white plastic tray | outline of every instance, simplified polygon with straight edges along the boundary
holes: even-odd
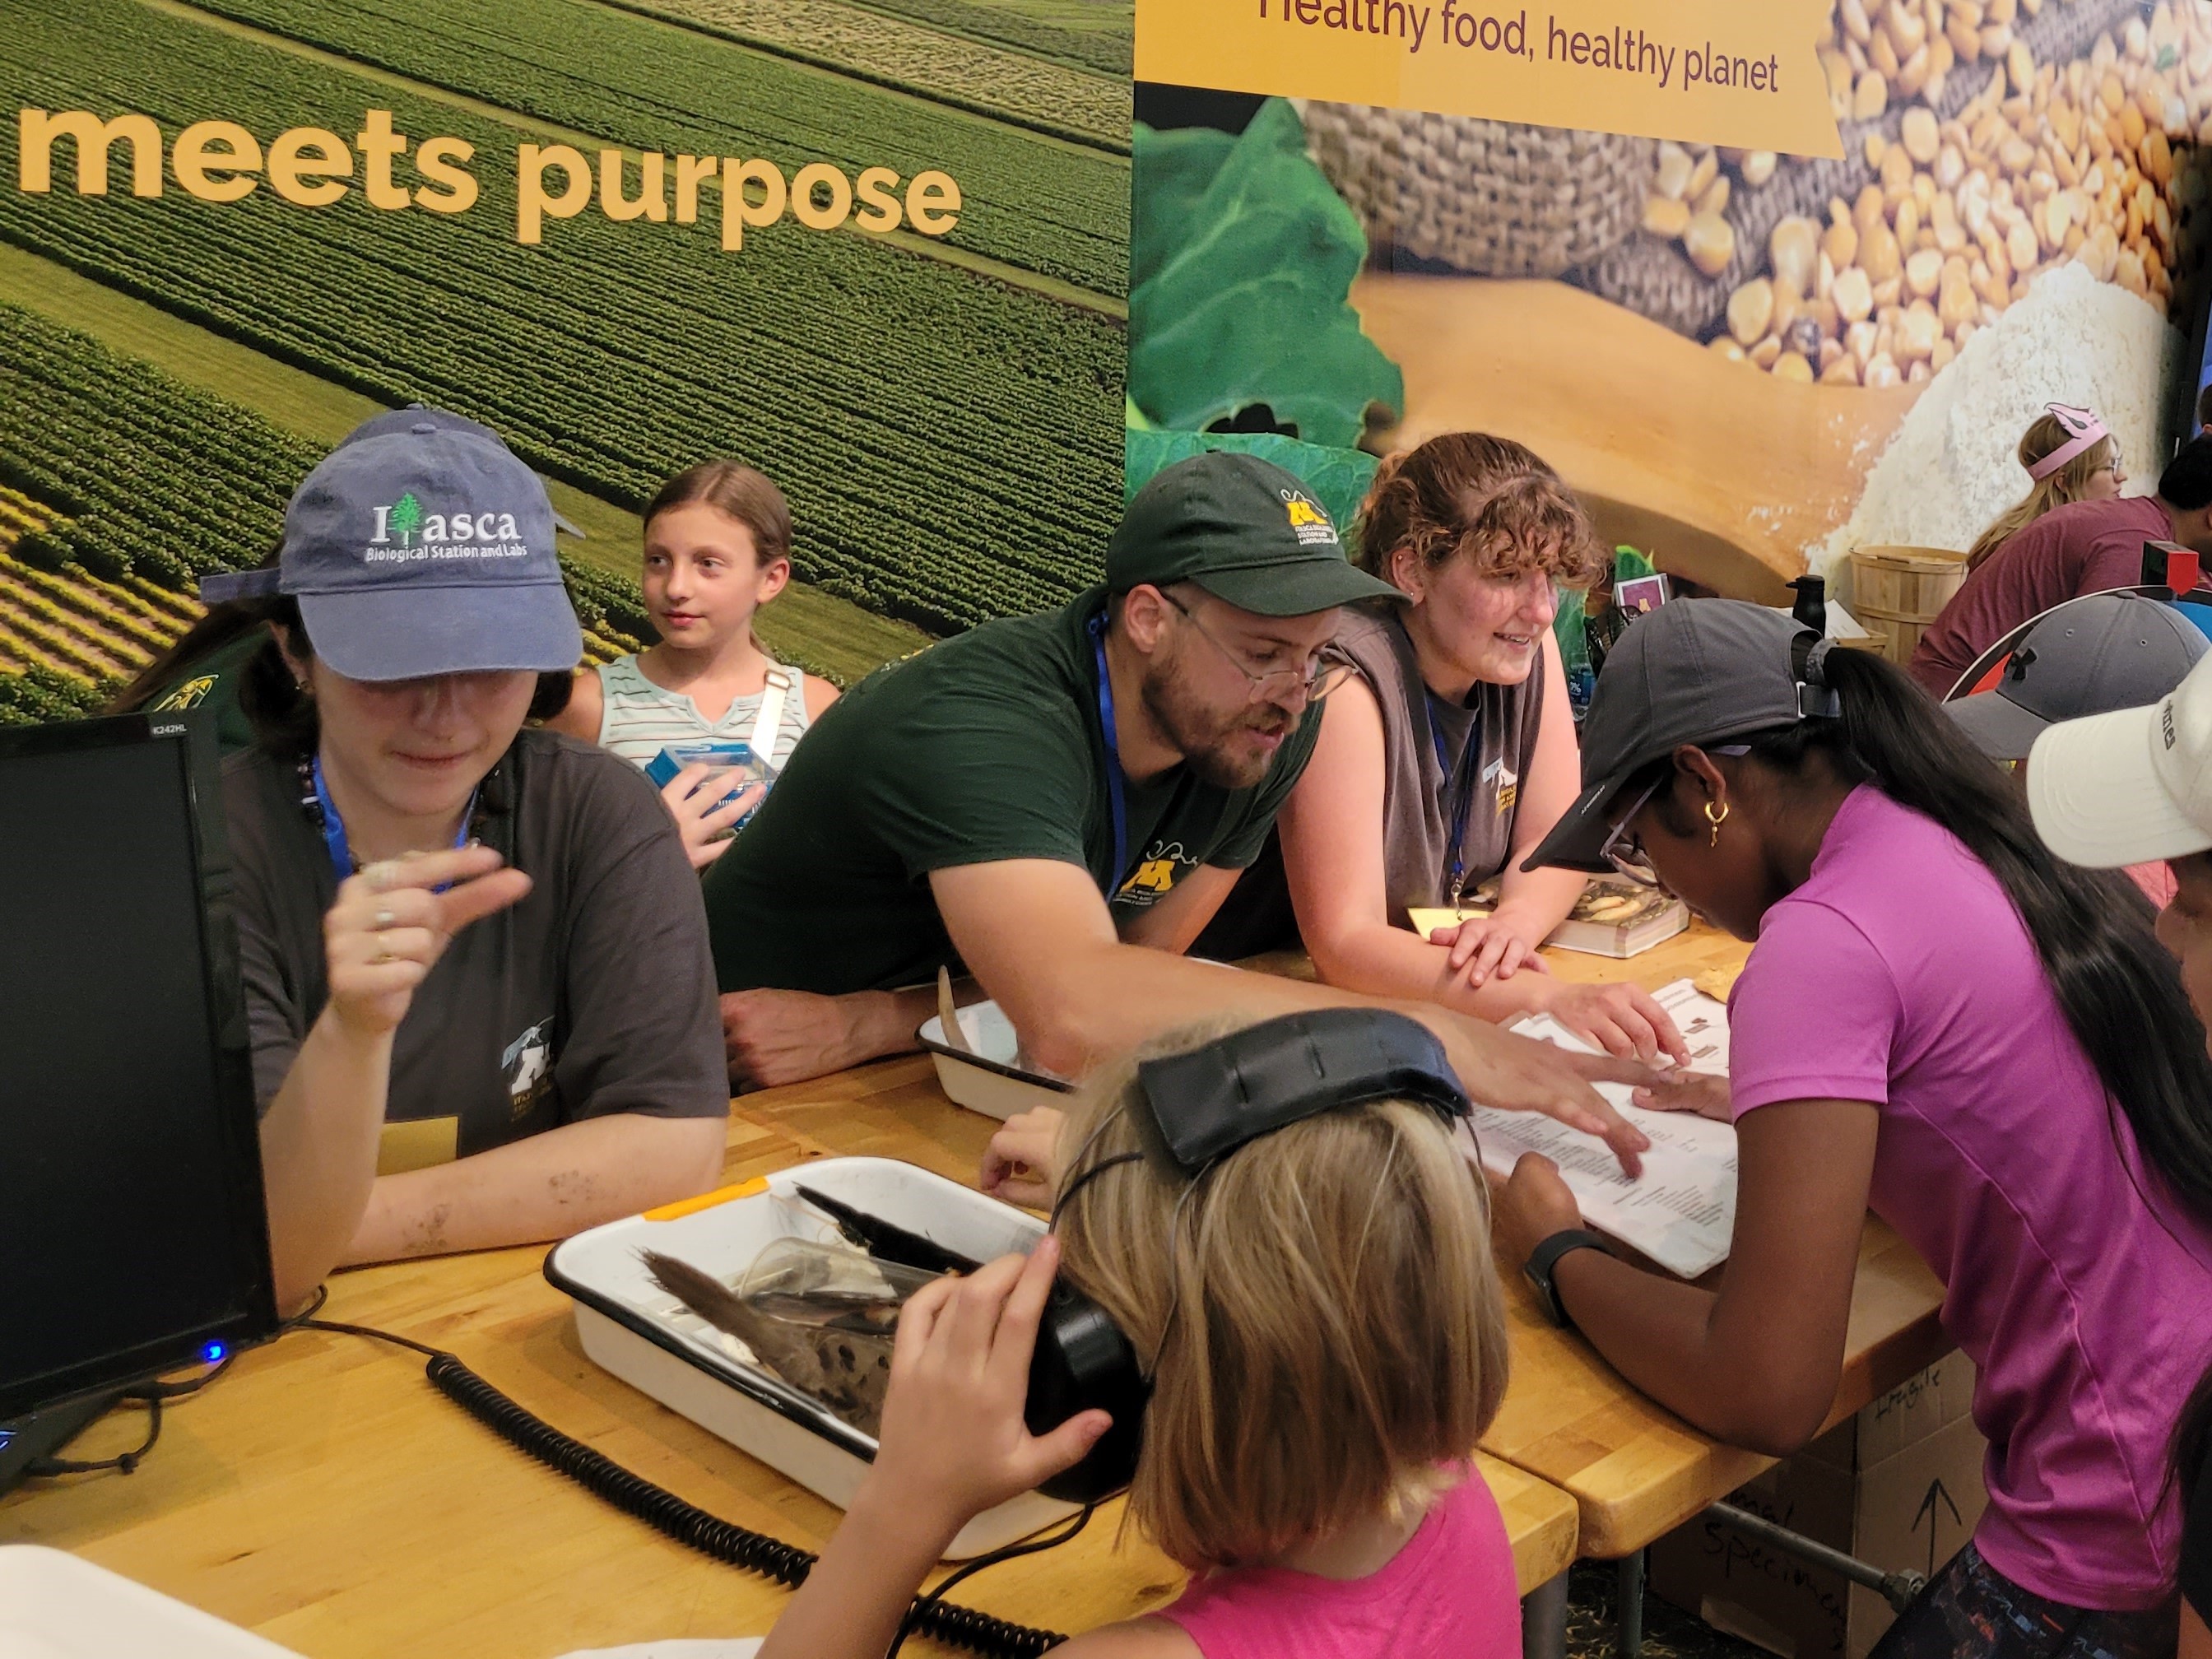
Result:
[[[663,1220],[631,1217],[586,1231],[556,1247],[546,1258],[545,1277],[574,1300],[579,1340],[594,1363],[842,1508],[849,1505],[878,1448],[876,1440],[843,1423],[766,1370],[732,1356],[713,1330],[653,1284],[639,1255],[646,1248],[674,1255],[719,1276],[734,1279],[778,1237],[830,1239],[835,1229],[795,1200],[799,1182],[980,1261],[1033,1247],[1044,1224],[1025,1212],[909,1164],[875,1158],[843,1158],[808,1163],[733,1189],[729,1199]],[[978,1516],[955,1538],[945,1559],[966,1559],[1036,1531],[1074,1513],[1076,1508],[1031,1492]]]
[[[122,1659],[125,1656],[159,1656],[161,1659],[299,1659],[299,1656],[239,1627],[63,1551],[33,1545],[0,1546],[0,1654],[9,1659]]]
[[[1072,1086],[1062,1079],[1019,1065],[1019,1039],[1008,1017],[996,1002],[986,1000],[956,1011],[959,1026],[973,1052],[963,1054],[946,1042],[941,1016],[933,1016],[917,1030],[917,1041],[931,1054],[941,1089],[957,1104],[1001,1121],[1037,1106],[1058,1105]]]

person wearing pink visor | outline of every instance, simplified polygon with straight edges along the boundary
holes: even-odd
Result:
[[[1922,635],[1907,671],[1932,696],[1942,698],[1990,644],[2018,625],[2069,598],[2135,586],[2142,580],[2144,543],[2169,540],[2203,553],[2212,551],[2212,438],[2198,437],[2183,446],[2160,473],[2153,495],[2076,501],[2050,509],[2006,540],[1972,573]]]

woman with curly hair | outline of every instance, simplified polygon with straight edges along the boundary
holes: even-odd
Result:
[[[1359,563],[1400,590],[1404,601],[1347,607],[1332,649],[1354,672],[1330,696],[1313,757],[1279,817],[1280,862],[1266,857],[1243,879],[1198,950],[1232,955],[1287,942],[1289,915],[1324,982],[1371,994],[1426,998],[1496,1021],[1542,1010],[1617,1054],[1679,1052],[1680,1040],[1667,1014],[1638,988],[1565,985],[1547,975],[1535,950],[1581,895],[1583,878],[1563,871],[1522,872],[1516,866],[1577,799],[1579,754],[1553,626],[1558,589],[1588,585],[1601,558],[1583,508],[1550,467],[1522,444],[1481,433],[1448,433],[1384,461],[1360,512]],[[1492,914],[1431,939],[1412,931],[1409,909],[1455,904],[1493,876],[1501,883]]]

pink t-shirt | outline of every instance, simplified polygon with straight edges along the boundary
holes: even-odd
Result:
[[[1493,1496],[1479,1474],[1469,1468],[1461,1483],[1442,1496],[1389,1563],[1366,1578],[1347,1581],[1277,1568],[1231,1569],[1194,1579],[1178,1601],[1156,1615],[1182,1626],[1207,1659],[1520,1659],[1522,1643],[1516,1577],[1504,1524]]]
[[[1769,909],[1731,1001],[1731,1090],[1736,1116],[1778,1102],[1817,1098],[1870,1101],[1881,1109],[1870,1206],[1910,1242],[1946,1285],[1942,1328],[1979,1367],[1972,1416],[1990,1443],[1984,1474],[1991,1500],[1975,1539],[1993,1567],[2032,1591],[2073,1606],[2118,1611],[2154,1606],[2168,1590],[2176,1561],[2180,1515],[2161,1487],[2166,1445],[2180,1404],[2212,1354],[2212,1229],[2164,1201],[2153,1209],[2130,1126],[2066,1024],[2024,927],[1996,878],[1948,830],[1864,786],[1836,814],[1805,884]]]

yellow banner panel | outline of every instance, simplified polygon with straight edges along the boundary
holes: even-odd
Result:
[[[1472,0],[1137,0],[1135,75],[1142,81],[1393,107],[1808,155],[1840,156],[1842,149],[1815,46],[1829,0],[1550,0],[1529,6]]]

